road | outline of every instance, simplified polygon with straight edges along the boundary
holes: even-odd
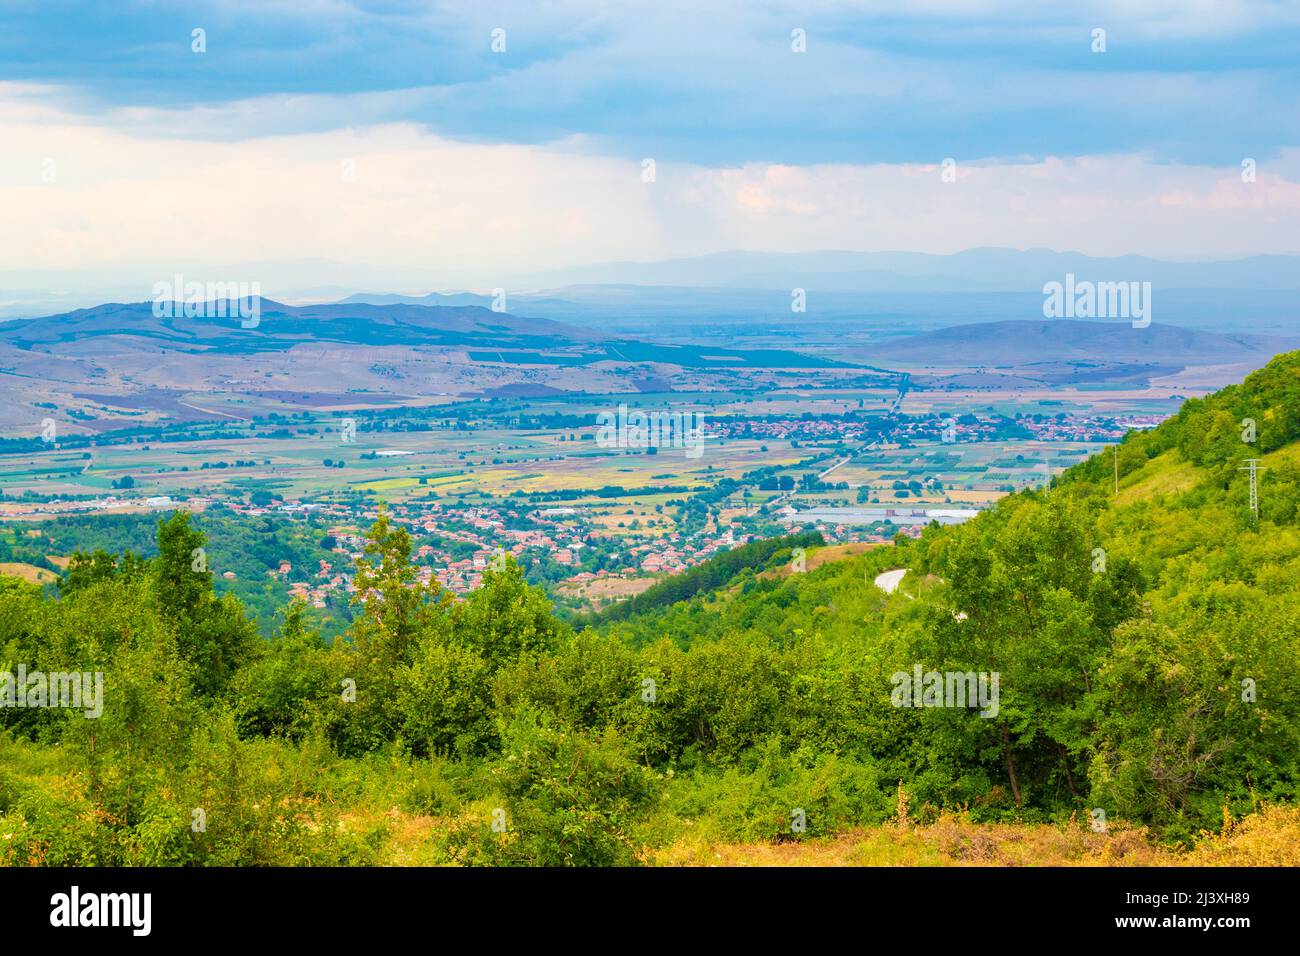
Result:
[[[898,589],[903,579],[910,569],[904,568],[892,569],[879,574],[874,580],[874,584],[879,588],[887,593],[892,593]]]

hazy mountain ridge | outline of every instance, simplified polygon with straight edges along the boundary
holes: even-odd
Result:
[[[849,251],[781,252],[727,251],[675,259],[594,263],[530,272],[487,273],[405,266],[384,269],[319,259],[191,265],[185,269],[191,275],[247,277],[281,300],[385,304],[488,305],[490,297],[467,290],[505,287],[512,303],[522,296],[544,309],[629,298],[619,287],[781,291],[788,295],[792,287],[820,293],[1040,292],[1045,281],[1061,281],[1067,272],[1092,281],[1150,281],[1157,289],[1226,289],[1242,291],[1300,290],[1300,254],[1260,255],[1230,260],[1176,262],[1141,256],[1097,257],[1071,251],[985,247],[945,255],[902,251],[872,252]],[[163,265],[125,269],[0,270],[0,318],[26,317],[126,296],[130,289],[146,290],[176,269]],[[420,290],[410,296],[371,290]]]
[[[546,319],[524,318],[471,305],[432,308],[398,303],[386,305],[354,304],[292,306],[262,298],[257,324],[246,328],[230,306],[225,317],[158,317],[151,302],[106,305],[11,323],[0,328],[0,340],[18,348],[43,351],[87,339],[107,340],[133,351],[141,338],[169,349],[192,351],[248,352],[289,349],[296,344],[391,345],[443,345],[473,347],[546,347],[599,338],[593,331]]]
[[[980,364],[1014,366],[1045,362],[1078,361],[1129,362],[1189,365],[1259,361],[1300,345],[1300,337],[1289,339],[1271,336],[1216,333],[1156,323],[1146,328],[1134,328],[1127,320],[1091,321],[1060,319],[1041,319],[967,324],[914,335],[853,352],[861,360],[933,364]]]

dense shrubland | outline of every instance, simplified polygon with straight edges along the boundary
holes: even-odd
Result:
[[[272,640],[265,642],[234,597],[217,598],[191,557],[205,540],[182,512],[159,524],[157,558],[85,554],[70,566],[57,600],[15,579],[0,580],[0,669],[104,671],[106,708],[97,721],[70,710],[0,709],[0,862],[15,864],[285,864],[403,862],[623,864],[652,859],[679,842],[768,843],[808,839],[907,818],[924,827],[957,812],[971,822],[1075,825],[1103,810],[1110,826],[1139,825],[1174,845],[1275,804],[1294,804],[1300,785],[1300,569],[1295,441],[1300,435],[1300,356],[1291,355],[1119,447],[1120,497],[1113,497],[1111,452],[1066,473],[1050,491],[1016,495],[976,520],[800,574],[751,567],[709,568],[703,592],[575,631],[509,561],[463,602],[417,580],[407,532],[380,517],[355,581],[364,595],[348,634],[327,646],[302,604],[285,607]],[[895,708],[890,675],[919,664],[926,670],[999,673],[1001,698],[994,717],[959,708]],[[1246,509],[1240,459],[1254,455],[1268,463],[1259,520]],[[913,569],[891,596],[872,586],[874,575],[894,566]],[[1255,419],[1257,442],[1242,443],[1243,418]]]

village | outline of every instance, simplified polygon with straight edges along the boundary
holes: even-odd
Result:
[[[720,529],[710,522],[702,534],[690,537],[674,531],[658,537],[619,539],[593,534],[580,507],[549,507],[526,510],[487,506],[453,509],[435,502],[393,503],[382,507],[392,521],[411,533],[418,580],[424,584],[435,582],[454,594],[463,595],[481,586],[484,573],[500,555],[511,554],[522,565],[544,564],[554,571],[548,580],[557,586],[580,587],[592,582],[635,579],[679,572],[756,536]],[[356,563],[366,559],[364,530],[380,516],[380,506],[352,507],[340,504],[285,504],[275,509],[257,508],[237,503],[231,509],[254,518],[270,513],[310,514],[319,519],[339,521],[326,527],[327,538],[333,539],[337,560],[320,559],[315,567],[296,568],[287,559],[265,573],[287,584],[290,595],[318,608],[354,592],[353,570]]]
[[[496,556],[511,554],[533,584],[543,586],[556,601],[577,609],[625,597],[743,543],[800,529],[817,529],[828,542],[882,544],[931,524],[967,521],[1000,495],[1043,482],[1072,461],[1057,455],[1084,456],[1092,445],[1116,440],[1128,429],[1152,428],[1163,416],[1044,413],[1011,416],[984,411],[951,416],[935,413],[911,416],[801,415],[720,417],[709,423],[708,441],[747,440],[797,450],[798,462],[730,478],[719,492],[716,479],[688,488],[674,485],[500,494],[482,488],[449,493],[431,486],[408,495],[356,494],[347,485],[282,493],[242,489],[237,481],[161,494],[136,486],[100,495],[40,495],[29,491],[0,500],[0,516],[11,521],[47,521],[92,514],[145,516],[182,508],[198,515],[210,511],[251,527],[273,522],[301,529],[296,545],[273,546],[247,561],[228,560],[213,573],[246,601],[268,581],[276,590],[343,617],[354,593],[353,573],[364,554],[366,532],[383,511],[410,534],[418,578],[460,596],[477,589]]]

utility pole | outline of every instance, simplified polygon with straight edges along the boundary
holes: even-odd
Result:
[[[1118,493],[1118,444],[1114,446],[1114,493],[1117,497]]]
[[[1249,506],[1255,518],[1258,519],[1258,499],[1257,470],[1263,469],[1259,459],[1247,459],[1244,464],[1239,470],[1249,471]]]

